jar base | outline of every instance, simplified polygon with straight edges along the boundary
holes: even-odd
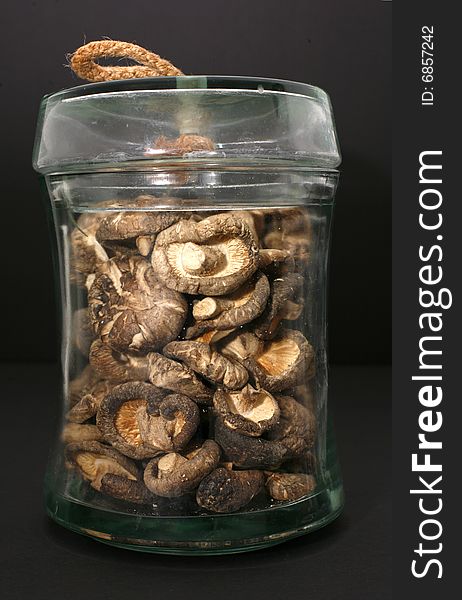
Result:
[[[132,514],[122,514],[79,503],[51,492],[46,497],[47,513],[59,525],[103,543],[120,548],[143,552],[180,555],[219,555],[246,552],[269,547],[322,528],[337,518],[342,511],[344,501],[342,484],[340,480],[333,486],[326,487],[310,497],[294,502],[279,505],[263,510],[223,515],[205,515],[190,517],[173,517],[139,516]]]

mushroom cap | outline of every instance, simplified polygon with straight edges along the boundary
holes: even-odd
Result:
[[[238,467],[250,469],[270,469],[277,468],[288,455],[288,450],[280,441],[272,441],[259,437],[251,437],[240,433],[227,427],[223,422],[222,418],[218,416],[215,421],[215,440],[222,448],[225,460],[231,462]]]
[[[207,387],[203,382],[199,380],[192,370],[185,365],[170,359],[158,353],[153,352],[148,354],[149,366],[149,378],[152,383],[159,388],[167,389],[187,396],[199,404],[204,404],[211,405],[213,396],[213,391]]]
[[[256,470],[234,471],[221,467],[216,469],[202,480],[198,488],[196,495],[196,502],[203,508],[212,512],[221,513],[233,512],[238,510],[249,503],[253,498],[263,488],[265,479],[263,473]]]
[[[214,398],[214,407],[217,413],[221,415],[224,425],[244,435],[257,437],[275,425],[278,421],[280,412],[278,404],[274,397],[266,391],[262,389],[256,390],[250,385],[249,385],[238,391],[226,391],[222,389],[217,389]]]
[[[217,465],[220,459],[220,447],[212,440],[206,440],[201,447],[193,452],[191,458],[187,458],[177,453],[167,454],[159,458],[155,458],[148,463],[144,472],[144,482],[148,489],[156,495],[171,498],[181,496],[195,489],[203,478],[211,472]]]
[[[273,473],[267,478],[266,485],[269,495],[275,500],[282,501],[294,501],[311,493],[316,488],[316,481],[313,476],[301,473]]]
[[[74,443],[67,445],[65,449],[65,456],[68,465],[79,470],[83,478],[90,482],[91,486],[100,492],[102,478],[109,473],[115,474],[126,478],[133,481],[139,480],[140,474],[138,469],[134,462],[130,460],[115,449],[95,441],[85,441],[87,442]]]
[[[256,337],[252,332],[245,332],[243,333],[238,333],[232,336],[228,336],[221,344],[220,350],[226,357],[233,358],[245,365],[249,364],[250,360],[261,352],[264,343]]]
[[[278,422],[268,433],[268,439],[277,441],[287,448],[288,458],[294,458],[305,454],[314,444],[316,436],[316,419],[314,413],[291,397],[278,395],[277,398],[280,410],[280,417]]]
[[[252,372],[258,385],[271,392],[278,392],[292,387],[303,381],[307,380],[314,376],[314,352],[312,347],[300,331],[287,329],[280,329],[278,333],[274,338],[263,343],[256,354],[243,364]]]
[[[163,347],[167,343],[177,337],[183,326],[188,310],[187,302],[182,295],[175,291],[168,289],[157,280],[147,260],[140,256],[125,256],[125,257],[113,258],[105,263],[97,273],[88,293],[89,309],[94,329],[103,342],[120,352],[145,352]]]
[[[105,395],[109,392],[112,386],[110,382],[104,380],[100,380],[94,376],[91,367],[88,367],[85,372],[92,374],[89,380],[85,381],[82,376],[73,381],[69,387],[73,387],[72,398],[76,401],[66,415],[66,419],[73,423],[82,423],[94,416]],[[76,386],[80,381],[81,387]]]
[[[283,320],[294,320],[298,319],[303,308],[303,302],[300,297],[302,292],[304,279],[301,275],[294,273],[289,273],[273,280],[271,284],[271,291],[270,298],[264,312],[255,323],[253,330],[255,334],[262,339],[270,339],[274,337],[278,330],[279,323]]]
[[[196,319],[196,323],[187,329],[186,338],[194,338],[210,330],[228,330],[242,326],[256,319],[264,311],[270,292],[270,286],[266,275],[262,273],[257,273],[254,279],[247,282],[237,290],[228,296],[207,297],[195,304],[193,308],[193,315]],[[207,318],[209,313],[215,318]]]
[[[96,416],[96,423],[103,435],[105,440],[126,456],[137,459],[150,458],[163,451],[159,448],[153,447],[142,438],[138,419],[139,413],[146,410],[149,405],[157,406],[166,394],[151,384],[140,382],[128,382],[114,387],[101,403]]]
[[[229,214],[217,214],[196,223],[184,219],[158,234],[152,256],[152,265],[157,276],[171,289],[191,294],[200,294],[221,296],[236,290],[256,271],[258,264],[258,245],[246,223],[241,219]]]
[[[94,369],[100,376],[113,382],[123,383],[129,381],[147,381],[149,373],[148,362],[147,357],[131,355],[127,353],[121,353],[112,349],[110,346],[97,339],[92,344],[90,348],[89,361]]]
[[[146,487],[142,481],[136,481],[120,475],[112,473],[108,473],[102,477],[100,491],[105,494],[123,501],[139,504],[150,504],[153,502],[154,498],[152,494]]]
[[[184,215],[169,211],[149,211],[139,210],[129,211],[125,210],[120,212],[112,212],[104,217],[100,222],[96,232],[96,238],[99,242],[134,239],[140,236],[152,236],[167,228],[184,217]],[[133,208],[155,207],[159,200],[152,196],[146,195],[138,196],[133,202]],[[163,204],[166,199],[162,199]]]
[[[164,347],[164,354],[169,357],[180,360],[191,369],[210,381],[217,384],[221,384],[230,389],[240,389],[247,383],[248,377],[248,373],[244,366],[240,364],[235,360],[226,358],[215,350],[208,343],[193,341],[181,341],[177,342],[171,342]]]
[[[185,448],[196,432],[200,419],[198,405],[187,397],[179,394],[172,394],[165,397],[158,405],[148,406],[147,410],[138,412],[137,416],[141,439],[154,448],[158,448],[164,452],[179,451]]]
[[[271,248],[289,250],[295,259],[305,261],[308,259],[312,235],[312,230],[311,221],[307,210],[302,208],[285,208],[273,213],[272,226],[271,230],[265,235],[264,242],[267,248]]]

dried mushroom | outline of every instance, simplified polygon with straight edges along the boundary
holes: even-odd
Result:
[[[280,408],[280,417],[278,423],[268,432],[268,439],[279,442],[286,447],[288,454],[291,458],[300,456],[313,446],[315,440],[316,430],[316,420],[313,412],[289,396],[277,396],[277,400]]]
[[[258,317],[264,311],[270,292],[270,288],[267,276],[260,272],[253,280],[247,282],[236,291],[227,296],[207,297],[194,304],[193,315],[197,323],[187,329],[186,338],[194,338],[210,330],[227,330],[245,325]]]
[[[90,424],[66,423],[63,428],[61,438],[64,443],[71,443],[89,441],[98,441],[102,440],[102,434],[96,425]]]
[[[264,220],[265,222],[264,212],[260,210],[242,210],[240,211],[234,211],[229,213],[245,222],[251,231],[255,239],[258,241],[264,230]]]
[[[245,365],[250,364],[252,358],[260,352],[263,344],[255,335],[249,332],[238,334],[228,338],[223,341],[221,347],[221,352],[226,356],[237,360]]]
[[[107,473],[102,477],[101,482],[100,491],[105,494],[113,497],[117,499],[138,504],[149,504],[153,502],[154,498],[151,492],[146,487],[142,481],[135,481],[124,476],[113,473]]]
[[[153,385],[159,388],[167,389],[187,396],[199,404],[212,404],[213,391],[200,381],[193,371],[183,364],[170,359],[160,354],[152,352],[148,354],[149,366],[149,379]]]
[[[235,430],[242,434],[250,436],[259,436],[277,423],[279,418],[279,407],[277,402],[274,397],[263,389],[256,390],[252,386],[248,385],[241,390],[235,392],[218,389],[214,396],[214,407],[217,413],[221,415],[224,425],[231,429]]]
[[[209,381],[217,384],[221,384],[230,389],[240,389],[247,383],[248,377],[248,373],[244,366],[232,359],[228,359],[215,350],[208,343],[193,341],[181,341],[177,342],[171,342],[164,347],[164,354],[169,357],[180,360],[195,372],[200,374]]]
[[[152,256],[152,265],[157,275],[167,287],[184,293],[222,296],[232,292],[238,288],[256,271],[258,264],[258,245],[246,223],[232,215],[218,214],[202,220],[197,223],[182,220],[158,234]]]
[[[105,263],[97,273],[88,293],[89,309],[95,331],[103,342],[120,352],[138,351],[145,352],[163,347],[167,343],[177,337],[181,330],[187,314],[188,306],[182,295],[162,285],[156,278],[147,260],[142,257],[126,256],[112,259]]]
[[[185,396],[178,394],[172,394],[167,396],[156,405],[148,405],[146,410],[138,412],[138,423],[141,439],[146,443],[165,452],[178,451],[184,449],[196,432],[199,425],[199,410],[197,404]]]
[[[289,250],[294,257],[298,260],[306,261],[309,256],[309,252],[312,234],[311,222],[307,214],[303,209],[290,208],[280,210],[278,215],[275,215],[272,228],[264,237],[264,241],[267,248],[271,248]]]
[[[229,428],[223,421],[221,417],[217,417],[215,421],[215,440],[222,448],[225,460],[231,462],[236,466],[242,468],[255,469],[270,469],[277,468],[288,455],[288,451],[286,447],[278,441],[272,441],[259,437],[249,437]]]
[[[193,452],[190,458],[177,453],[167,454],[159,458],[155,458],[148,463],[144,472],[144,481],[148,489],[155,495],[172,498],[181,496],[195,489],[203,478],[216,468],[220,458],[220,447],[212,440],[206,440],[201,447]]]
[[[271,340],[261,342],[252,334],[243,334],[232,340],[223,347],[222,351],[225,356],[231,356],[239,360],[252,373],[258,386],[270,392],[278,392],[292,387],[314,375],[314,355],[313,348],[302,334],[298,331],[286,329],[280,329],[276,337]]]
[[[300,473],[271,473],[266,482],[266,487],[270,495],[274,500],[283,501],[294,501],[311,493],[316,488],[316,481],[313,476]]]
[[[115,386],[109,394],[105,397],[98,410],[96,417],[97,425],[107,442],[125,455],[135,459],[150,458],[163,451],[142,438],[139,421],[141,416],[152,406],[157,407],[165,394],[160,390],[150,384],[141,382],[130,382]]]
[[[71,281],[84,287],[87,276],[95,272],[96,268],[109,259],[104,249],[96,239],[95,235],[102,218],[102,213],[85,213],[80,216],[76,222],[76,226],[71,234]]]
[[[123,383],[129,381],[147,381],[149,372],[147,357],[131,355],[127,353],[121,353],[114,350],[109,346],[99,340],[95,340],[91,346],[89,356],[89,361],[96,373],[100,376],[113,382]]]
[[[203,508],[212,512],[221,513],[233,512],[238,510],[246,505],[260,492],[264,485],[264,476],[262,472],[256,470],[234,471],[223,468],[217,468],[202,480],[198,488],[196,495],[197,503]]]
[[[264,312],[256,322],[253,331],[260,339],[271,339],[275,335],[282,320],[295,320],[299,318],[303,309],[303,302],[301,296],[304,280],[302,276],[295,273],[291,273],[273,280],[271,284],[271,293],[269,302]]]
[[[199,424],[199,411],[197,405],[188,398],[178,394],[172,394],[162,398],[164,393],[151,385],[140,382],[134,382],[118,386],[105,399],[97,414],[97,423],[104,435],[105,439],[127,456],[134,458],[150,458],[162,452],[166,452],[182,450],[188,443],[195,433]]]
[[[109,473],[121,476],[130,481],[140,481],[140,474],[138,469],[134,462],[130,460],[115,449],[95,441],[88,441],[86,442],[68,444],[65,449],[66,462],[69,467],[78,469],[84,479],[90,482],[90,485],[96,490],[101,491],[101,485],[103,477]]]
[[[151,237],[170,226],[182,218],[179,214],[171,211],[144,211],[139,209],[153,207],[159,200],[152,196],[146,195],[144,196],[139,196],[132,201],[133,207],[139,208],[133,211],[112,212],[104,217],[100,222],[96,232],[96,239],[103,244],[108,241],[135,240],[141,236]],[[161,200],[165,203],[165,198]]]

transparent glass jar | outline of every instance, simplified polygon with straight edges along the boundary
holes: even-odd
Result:
[[[343,495],[334,443],[327,420],[326,273],[331,215],[340,159],[329,99],[322,90],[303,84],[277,80],[225,77],[182,77],[131,80],[81,86],[45,97],[41,105],[33,166],[43,177],[52,214],[62,322],[62,416],[45,483],[47,513],[62,526],[114,545],[151,552],[212,554],[250,550],[278,543],[326,525],[342,511]]]

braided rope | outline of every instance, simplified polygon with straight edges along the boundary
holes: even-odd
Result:
[[[135,78],[162,76],[180,76],[184,74],[167,60],[137,45],[127,42],[108,40],[101,40],[88,43],[76,50],[70,57],[70,65],[75,74],[81,78],[94,82]],[[117,58],[128,58],[136,61],[139,65],[127,66],[101,66],[96,62],[98,58],[106,57]]]

